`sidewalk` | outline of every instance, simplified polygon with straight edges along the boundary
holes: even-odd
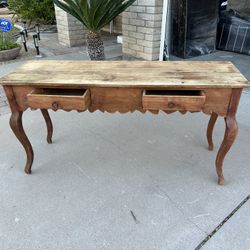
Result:
[[[25,250],[50,249],[61,250],[71,249],[78,250],[86,249],[97,250],[193,250],[202,242],[208,240],[202,249],[209,250],[250,250],[250,200],[246,201],[226,223],[222,223],[231,213],[250,193],[249,143],[250,127],[250,118],[249,114],[250,100],[249,92],[244,91],[238,113],[238,120],[240,132],[236,142],[225,160],[225,168],[226,185],[222,187],[216,184],[214,161],[224,133],[224,121],[220,118],[214,132],[215,148],[213,152],[208,151],[205,134],[209,117],[200,113],[183,115],[176,113],[169,115],[161,113],[157,116],[147,113],[120,114],[63,112],[50,112],[54,127],[53,145],[47,145],[45,124],[39,111],[26,111],[23,119],[25,129],[29,135],[35,154],[35,158],[32,175],[28,176],[24,174],[25,153],[10,129],[8,123],[10,114],[0,115],[0,250],[20,249]],[[66,59],[79,60],[87,59],[85,47],[69,49],[56,45],[56,34],[42,35],[41,47],[47,56],[41,60],[55,59],[60,60]],[[225,52],[218,52],[195,60],[233,60],[250,81],[249,57]],[[106,58],[116,59],[121,57],[121,46],[107,40]],[[23,62],[18,62],[0,66],[0,77],[13,70]],[[210,233],[219,229],[210,239]],[[2,106],[6,104],[2,98]]]
[[[45,59],[49,57],[51,57],[48,59],[60,59],[65,58],[77,60],[89,60],[89,57],[87,55],[87,50],[86,46],[74,47],[70,48],[59,44],[58,42],[57,33],[52,33],[49,32],[45,33],[41,33],[41,40],[39,41],[40,47],[40,49]],[[106,56],[107,59],[114,59],[114,58],[122,56],[122,46],[121,44],[117,44],[117,35],[104,32],[103,33],[103,39],[105,48]],[[28,47],[30,48],[34,48],[33,39],[29,38],[28,43]],[[32,37],[33,33],[30,33],[30,37]]]
[[[207,150],[205,135],[208,117],[202,114],[188,114],[184,116],[176,113],[169,116],[163,113],[157,116],[148,113],[144,115],[137,112],[133,114],[82,113],[50,112],[54,125],[55,132],[52,145],[47,145],[45,124],[39,111],[34,112],[30,111],[25,112],[24,125],[35,151],[35,159],[32,176],[25,175],[23,171],[25,156],[22,148],[10,129],[8,123],[9,115],[0,116],[0,199],[0,249],[5,250],[67,249],[130,250],[159,250],[194,250],[249,194],[250,187],[249,148],[250,120],[249,111],[250,97],[244,93],[238,115],[240,132],[236,142],[225,161],[226,186],[222,187],[217,185],[214,164],[215,157],[224,132],[223,118],[218,121],[215,132],[215,149],[213,153]],[[249,233],[250,202],[248,201],[206,244],[202,249],[215,250],[246,250],[250,248]]]

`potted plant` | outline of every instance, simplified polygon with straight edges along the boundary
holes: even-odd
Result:
[[[110,23],[113,19],[125,10],[136,1],[134,0],[80,0],[53,0],[57,6],[73,16],[81,22],[89,31],[87,35],[87,42],[88,54],[91,60],[105,60],[105,55],[104,50],[103,41],[100,34],[100,30],[106,25]]]
[[[21,46],[17,43],[15,41],[13,35],[13,31],[8,32],[0,31],[0,61],[12,60],[14,59],[18,56],[21,49]]]

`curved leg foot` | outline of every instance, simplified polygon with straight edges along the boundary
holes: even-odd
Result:
[[[31,169],[33,161],[34,156],[33,151],[31,144],[24,131],[22,123],[22,116],[23,112],[15,111],[17,112],[12,113],[10,120],[10,125],[12,130],[24,148],[27,156],[26,166],[25,167],[25,171],[27,174],[31,174]]]
[[[45,120],[47,128],[47,141],[50,145],[52,143],[53,127],[52,122],[50,116],[48,112],[49,111],[45,109],[41,109],[42,114]]]
[[[216,169],[218,177],[218,184],[220,185],[224,185],[223,167],[223,163],[225,156],[230,149],[232,145],[236,138],[238,130],[238,126],[235,117],[227,117],[225,118],[226,128],[224,138],[221,146],[218,152],[216,160]]]
[[[207,129],[207,133],[208,147],[209,150],[212,151],[214,147],[213,140],[213,130],[218,117],[219,116],[215,113],[212,113],[211,115]]]

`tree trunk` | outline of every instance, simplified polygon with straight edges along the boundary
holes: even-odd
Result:
[[[103,41],[102,41],[100,33],[96,33],[89,31],[87,35],[87,44],[88,54],[91,60],[105,60],[104,48]]]

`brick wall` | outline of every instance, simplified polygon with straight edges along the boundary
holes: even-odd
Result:
[[[161,32],[162,15],[163,7],[163,0],[137,0],[134,4],[127,9],[123,14],[122,22],[123,24],[122,28],[123,30],[123,53],[126,55],[133,56],[144,59],[149,60],[155,60],[159,59]]]
[[[85,44],[86,40],[85,35],[86,37],[86,31],[88,31],[84,27],[81,22],[80,22],[75,18],[56,6],[55,7],[56,18],[57,22],[58,36],[59,43],[65,46],[69,47],[80,46]]]

